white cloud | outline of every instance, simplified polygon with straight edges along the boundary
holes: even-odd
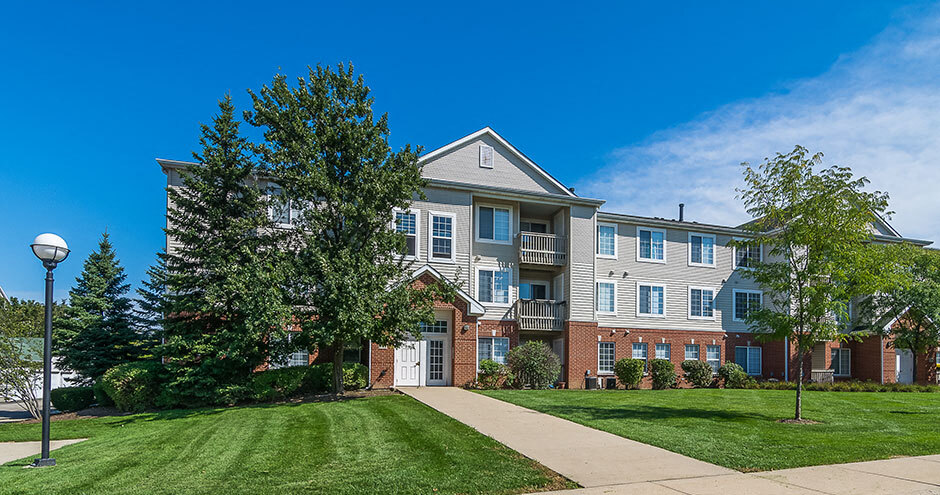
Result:
[[[735,225],[749,219],[734,191],[741,183],[740,161],[755,163],[776,152],[789,152],[796,143],[825,154],[824,164],[850,166],[856,174],[869,177],[872,188],[891,193],[892,223],[904,236],[940,240],[940,89],[940,17],[935,13],[884,31],[867,46],[851,54],[844,55],[824,74],[791,84],[788,91],[726,105],[685,124],[656,133],[644,142],[613,151],[610,165],[578,184],[579,193],[608,200],[603,210],[675,218],[679,201],[686,203],[687,220]]]

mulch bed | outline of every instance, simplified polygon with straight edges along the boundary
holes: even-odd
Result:
[[[113,407],[92,407],[80,411],[55,414],[50,416],[50,421],[56,421],[93,418],[109,416],[125,416],[131,414],[122,412]],[[27,424],[41,423],[41,419],[28,419],[20,423]]]
[[[821,422],[808,419],[801,419],[799,420],[790,418],[792,419],[783,419],[777,420],[778,423],[793,424],[802,424],[807,425],[822,424]]]

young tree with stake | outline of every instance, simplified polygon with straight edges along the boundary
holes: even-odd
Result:
[[[745,186],[739,192],[748,212],[757,219],[745,226],[751,239],[732,243],[738,246],[760,243],[765,247],[767,258],[742,274],[756,281],[764,292],[764,305],[759,308],[749,308],[746,320],[758,341],[786,340],[796,348],[797,388],[794,420],[802,421],[802,395],[805,357],[818,342],[851,338],[843,325],[849,300],[879,291],[888,282],[873,265],[871,222],[876,214],[883,214],[887,207],[888,194],[881,192],[868,192],[863,189],[869,182],[865,177],[854,177],[849,168],[835,166],[816,171],[822,160],[822,153],[812,154],[799,145],[793,151],[767,159],[756,168],[744,163]]]

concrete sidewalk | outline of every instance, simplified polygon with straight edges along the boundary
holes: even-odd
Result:
[[[733,474],[737,472],[588,427],[461,389],[450,387],[400,388],[404,393],[458,420],[585,487],[594,487],[659,480],[690,478]]]
[[[743,473],[694,459],[461,389],[455,388],[421,387],[399,389],[404,393],[470,426],[586,488],[556,492],[560,495],[641,494],[731,495],[735,494],[778,495],[827,494],[831,495],[878,494],[940,494],[940,455],[801,468],[754,473]]]
[[[0,442],[0,465],[30,456],[38,456],[41,451],[41,442],[36,441],[30,442]],[[67,440],[62,440],[50,441],[50,450],[53,451],[64,446],[83,441],[84,439],[71,439]],[[50,457],[54,457],[54,452],[50,452]]]

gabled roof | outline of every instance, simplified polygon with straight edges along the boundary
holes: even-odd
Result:
[[[458,297],[466,302],[468,306],[468,315],[473,316],[482,316],[485,312],[485,310],[481,303],[460,288],[456,289]],[[439,280],[446,281],[450,281],[437,270],[428,264],[426,264],[413,272],[412,277],[413,280],[417,279],[423,275],[428,274]]]
[[[421,156],[419,161],[423,162],[431,159],[458,148],[471,141],[485,135],[490,137],[495,140],[504,147],[517,158],[539,175],[547,180],[561,190],[566,195],[572,197],[579,197],[563,184],[542,168],[536,164],[523,153],[516,148],[492,129],[487,126],[475,132],[429,152]]]

